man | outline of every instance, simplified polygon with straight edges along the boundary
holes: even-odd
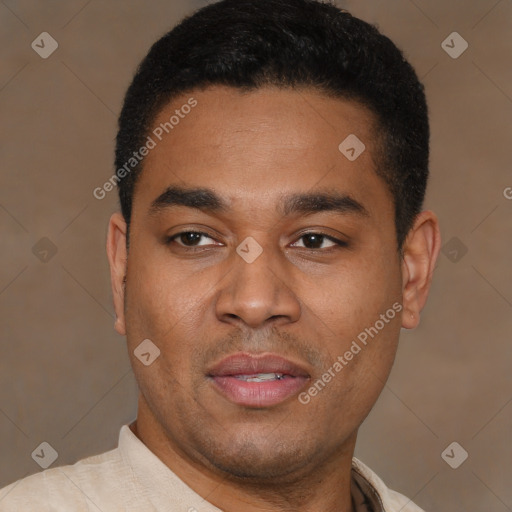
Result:
[[[331,5],[311,0],[225,0],[202,8],[157,42],[142,63],[128,91],[120,117],[116,154],[116,175],[122,211],[111,216],[107,244],[118,333],[125,336],[140,392],[137,420],[121,428],[118,448],[65,467],[51,469],[17,482],[0,492],[0,510],[203,511],[276,511],[411,512],[421,510],[406,497],[387,488],[381,479],[353,455],[358,428],[374,405],[391,370],[401,328],[414,329],[425,304],[441,240],[435,213],[421,210],[428,176],[429,128],[424,91],[413,70],[393,43],[370,25]]]

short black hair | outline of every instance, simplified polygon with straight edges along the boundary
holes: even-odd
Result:
[[[428,113],[424,90],[414,70],[394,43],[374,26],[355,17],[331,3],[314,0],[223,0],[204,7],[185,19],[155,43],[141,63],[127,91],[120,116],[116,145],[115,166],[119,171],[145,142],[157,114],[173,98],[193,90],[215,85],[224,85],[248,91],[267,86],[275,86],[283,88],[312,87],[332,97],[357,101],[373,113],[376,123],[376,172],[386,183],[394,199],[397,244],[400,252],[405,238],[422,207],[428,178],[429,140]],[[121,210],[129,229],[135,184],[143,166],[142,162],[118,181]]]

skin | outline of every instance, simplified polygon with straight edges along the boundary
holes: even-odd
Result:
[[[401,327],[415,329],[427,297],[440,244],[438,220],[431,210],[418,215],[405,243],[403,260],[397,251],[392,195],[376,172],[374,118],[367,109],[354,102],[330,98],[312,89],[286,90],[268,87],[247,93],[217,85],[176,98],[157,115],[155,127],[193,96],[199,103],[147,156],[134,194],[129,253],[126,247],[126,223],[119,212],[111,216],[107,244],[118,333],[126,336],[133,369],[140,388],[138,416],[131,430],[175,473],[206,500],[225,511],[352,511],[350,492],[351,463],[358,429],[380,394],[393,363]],[[295,396],[271,408],[250,408],[234,404],[219,393],[207,377],[208,368],[226,356],[238,352],[278,354],[302,365],[310,375],[306,390],[347,350],[358,334],[378,320],[396,301],[404,307],[306,406]],[[328,211],[284,216],[278,207],[283,204],[283,195],[319,191],[346,193],[363,205],[369,215]],[[148,214],[152,201],[170,186],[210,188],[230,206],[224,212],[204,212],[196,208],[174,206]],[[340,153],[337,145],[352,133],[365,143],[367,149],[352,163]],[[150,366],[144,366],[132,353],[144,338],[152,340],[162,353]],[[250,235],[264,250],[254,262],[248,263],[235,252],[238,245]],[[194,243],[179,237],[166,246],[165,238],[185,231],[206,232],[193,253]],[[322,233],[346,242],[348,246],[339,246],[328,239],[304,237],[304,233]]]

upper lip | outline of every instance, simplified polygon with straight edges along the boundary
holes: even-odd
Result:
[[[281,356],[273,354],[263,354],[237,353],[226,357],[212,367],[207,373],[210,376],[217,377],[239,375],[251,375],[265,373],[275,373],[284,374],[296,377],[309,377],[308,373],[302,366],[287,359]]]

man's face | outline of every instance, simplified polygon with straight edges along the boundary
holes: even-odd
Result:
[[[337,456],[354,444],[357,429],[372,407],[387,379],[395,355],[402,315],[375,324],[396,303],[402,302],[401,264],[397,251],[392,197],[376,171],[374,123],[371,114],[357,103],[330,98],[311,90],[294,91],[265,88],[247,94],[231,88],[213,87],[177,98],[160,112],[153,127],[159,127],[193,96],[198,104],[159,140],[146,158],[133,200],[122,332],[126,328],[129,352],[146,409],[177,451],[204,465],[255,479],[298,474]],[[142,365],[132,352],[147,338],[160,349],[160,356],[149,366]],[[337,146],[353,133],[367,148],[352,162]],[[185,193],[198,188],[208,191],[199,202]],[[374,328],[365,345],[356,337],[368,328]],[[319,378],[323,382],[313,394],[307,392]],[[186,198],[205,208],[181,205]],[[164,193],[170,188],[180,188],[179,194]],[[353,358],[343,357],[353,346]],[[338,355],[346,362],[339,370]],[[361,349],[355,355],[354,339]]]

